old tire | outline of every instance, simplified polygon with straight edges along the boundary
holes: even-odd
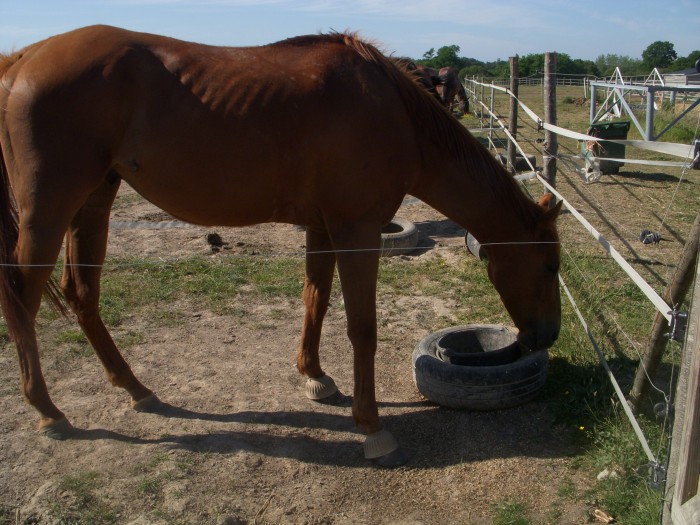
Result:
[[[418,231],[415,225],[410,221],[394,217],[389,224],[382,228],[381,241],[381,256],[391,256],[405,254],[411,252],[416,248],[418,241]]]
[[[419,342],[413,353],[413,374],[415,383],[420,393],[428,399],[442,406],[453,408],[485,411],[509,408],[523,404],[533,399],[545,384],[548,365],[548,351],[544,350],[532,352],[519,345],[513,333],[499,325],[469,325],[448,328],[432,333]],[[480,348],[468,348],[464,351],[452,352],[462,356],[458,361],[445,353],[445,348],[465,343],[459,340],[464,337],[467,345],[472,345],[475,339],[481,339]],[[483,354],[470,359],[469,353]]]

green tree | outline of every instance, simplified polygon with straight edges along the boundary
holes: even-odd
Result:
[[[679,57],[675,60],[671,66],[672,70],[678,70],[691,69],[695,67],[696,61],[700,59],[700,50],[695,50],[690,53],[687,57]]]
[[[433,47],[424,53],[422,58],[416,62],[422,65],[437,69],[444,67],[453,67],[460,69],[470,64],[470,59],[466,59],[458,56],[460,49],[458,45],[441,46],[436,52]]]
[[[461,68],[463,64],[463,60],[458,55],[460,48],[458,45],[452,45],[448,46],[444,46],[438,49],[436,57],[439,67],[450,67]]]
[[[422,61],[430,61],[434,59],[435,57],[435,48],[431,48],[423,54],[421,62]]]
[[[677,57],[677,54],[672,43],[667,41],[656,41],[648,46],[642,53],[643,64],[649,69],[655,68],[666,68],[672,64]]]
[[[619,67],[623,75],[630,76],[639,75],[648,73],[648,69],[643,65],[641,60],[632,58],[628,56],[613,54],[608,54],[604,55],[601,55],[596,59],[595,64],[598,69],[601,76],[608,77],[612,75],[616,67]]]
[[[519,77],[529,77],[538,75],[538,73],[544,71],[544,53],[538,54],[529,54],[518,58],[518,71]]]

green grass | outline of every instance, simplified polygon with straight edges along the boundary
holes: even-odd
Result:
[[[217,314],[229,314],[235,311],[235,296],[256,294],[267,297],[299,297],[303,287],[303,263],[302,259],[240,257],[214,262],[199,258],[191,258],[168,263],[135,259],[112,259],[108,261],[102,279],[101,313],[107,325],[117,326],[132,309],[171,303],[185,296],[200,306],[209,308]],[[178,315],[155,307],[153,312],[160,321],[177,323]]]
[[[50,513],[54,524],[62,525],[109,525],[118,522],[118,512],[99,498],[98,494],[102,482],[96,472],[85,471],[63,477],[59,484],[59,488],[71,497],[54,500],[51,505]]]
[[[603,419],[596,422],[588,432],[591,444],[584,456],[584,462],[595,472],[600,472],[606,469],[616,472],[619,476],[598,482],[589,496],[596,500],[599,506],[613,516],[624,517],[620,522],[631,525],[642,525],[658,522],[662,501],[661,491],[650,488],[649,483],[651,476],[649,461],[640,446],[629,422],[622,413],[621,408],[615,408]],[[663,465],[665,459],[668,436],[662,435],[660,426],[640,416],[639,421],[652,450]]]
[[[140,480],[137,485],[137,493],[142,496],[154,496],[159,493],[162,485],[162,480],[157,477],[147,477]]]
[[[13,511],[8,507],[0,506],[0,525],[10,525],[14,523],[15,519],[15,515]]]
[[[509,500],[493,504],[491,508],[493,515],[493,525],[534,525],[526,516],[527,512],[525,506],[515,501]]]
[[[57,333],[54,339],[53,344],[57,346],[61,346],[67,348],[70,354],[70,355],[78,357],[88,357],[93,354],[92,350],[83,332],[78,328],[70,328]]]
[[[674,142],[684,144],[692,144],[693,140],[699,138],[696,136],[698,120],[696,116],[689,114],[677,122],[667,131],[662,136],[659,140],[667,142]],[[669,110],[662,110],[655,113],[654,124],[654,134],[656,135],[665,129],[678,116]]]

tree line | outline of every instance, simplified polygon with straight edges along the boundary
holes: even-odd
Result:
[[[643,51],[641,59],[615,54],[600,55],[596,60],[573,59],[567,53],[557,53],[557,72],[561,74],[601,77],[607,77],[613,74],[617,66],[625,76],[646,76],[656,67],[661,73],[693,68],[700,57],[700,50],[695,50],[685,57],[678,56],[672,43],[665,41],[655,41]],[[458,56],[461,48],[457,45],[442,46],[436,51],[433,47],[425,52],[422,58],[411,61],[431,68],[452,67],[458,69],[460,78],[476,76],[499,78],[510,77],[509,61],[499,59],[493,62],[484,62],[477,59]],[[544,53],[524,55],[518,58],[519,77],[542,76],[544,69]]]

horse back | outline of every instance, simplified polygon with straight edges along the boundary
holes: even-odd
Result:
[[[93,156],[83,164],[96,167],[82,176],[81,183],[97,187],[108,171],[115,171],[146,198],[176,216],[194,223],[239,225],[270,221],[313,223],[331,207],[341,210],[352,196],[357,198],[357,214],[375,209],[388,220],[393,212],[383,202],[399,203],[415,160],[415,143],[406,110],[396,96],[394,85],[378,66],[344,41],[342,35],[297,38],[267,46],[242,48],[208,46],[104,26],[94,26],[51,38],[29,50],[9,71],[13,93],[24,93],[25,97],[12,97],[16,113],[32,116],[28,121],[12,123],[15,128],[26,126],[33,146],[48,156],[58,157],[69,152]]]

